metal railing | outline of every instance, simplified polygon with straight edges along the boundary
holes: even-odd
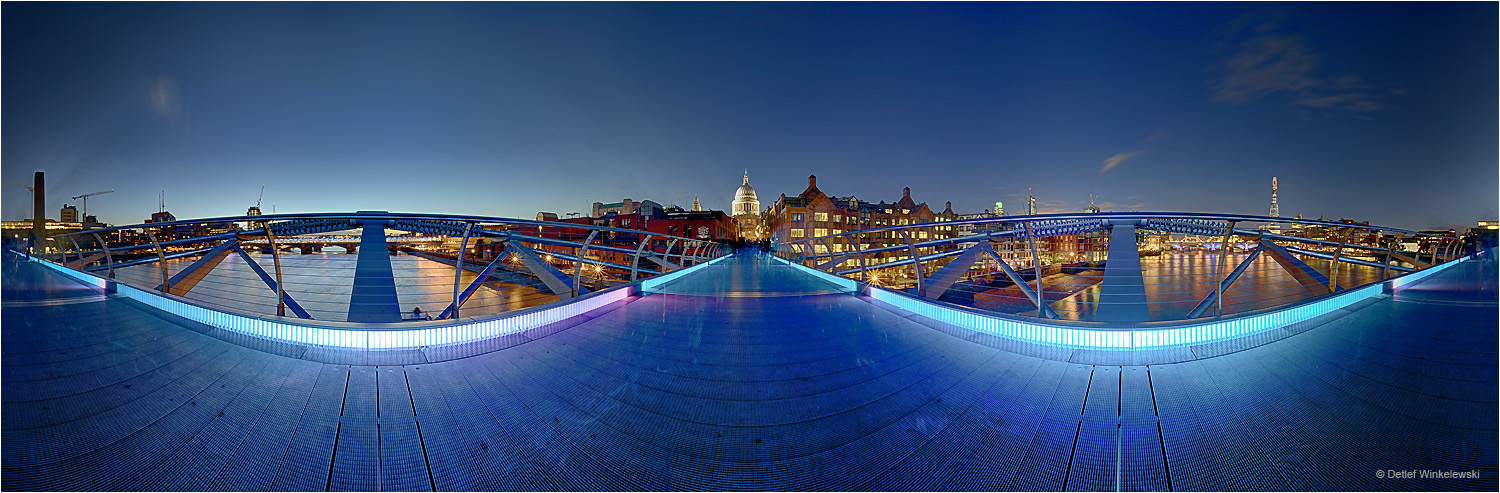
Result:
[[[439,320],[499,314],[587,295],[706,262],[727,253],[727,248],[715,241],[674,236],[644,231],[559,222],[458,215],[361,212],[240,216],[130,225],[52,236],[30,254],[141,289],[179,297],[226,312],[340,322],[393,322]]]
[[[776,245],[776,255],[791,262],[926,299],[996,313],[1053,320],[1108,324],[1190,320],[1269,310],[1376,283],[1461,257],[1462,238],[1359,224],[1239,215],[1183,213],[1095,213],[1001,217],[931,222],[853,230],[815,238],[797,239]]]

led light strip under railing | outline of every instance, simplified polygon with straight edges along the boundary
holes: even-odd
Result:
[[[942,322],[1007,338],[1050,345],[1092,349],[1115,349],[1158,348],[1202,343],[1243,336],[1302,322],[1381,294],[1385,283],[1377,283],[1346,291],[1330,297],[1278,311],[1235,319],[1165,328],[1135,329],[1128,328],[1108,329],[1094,329],[1049,325],[1026,321],[1002,318],[924,301],[907,294],[873,286],[868,289],[872,299]],[[1409,284],[1457,264],[1456,260],[1388,280],[1393,288]],[[796,263],[781,261],[824,279],[831,275]],[[838,277],[844,281],[854,283],[850,279]]]
[[[634,287],[629,285],[593,294],[558,305],[538,307],[502,315],[495,319],[457,321],[451,325],[408,329],[364,329],[317,326],[223,312],[184,301],[176,297],[138,288],[67,268],[49,261],[41,260],[40,264],[86,283],[108,290],[112,284],[118,294],[172,314],[221,329],[277,341],[341,348],[376,350],[409,349],[472,342],[513,334],[561,321],[630,297]]]

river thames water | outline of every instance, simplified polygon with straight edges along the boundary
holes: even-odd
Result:
[[[336,253],[307,254],[280,254],[284,290],[316,320],[331,321],[346,321],[358,255]],[[187,294],[186,298],[236,312],[260,315],[273,314],[276,310],[276,293],[235,253],[227,257]],[[454,267],[444,263],[404,254],[390,256],[399,304],[404,315],[410,317],[414,308],[435,317],[452,302],[454,287]],[[558,296],[527,286],[505,282],[488,282],[462,305],[459,315],[466,317],[499,313],[543,304],[558,300]],[[161,272],[156,263],[116,269],[116,279],[130,285],[149,289],[161,285]],[[272,255],[251,253],[250,257],[274,279],[275,273]],[[194,259],[173,259],[166,262],[169,275],[174,275],[192,263]],[[459,289],[467,288],[477,275],[466,270],[461,277]]]
[[[1216,271],[1220,255],[1215,252],[1170,252],[1157,256],[1142,256],[1141,263],[1150,321],[1184,319],[1195,306],[1215,290]],[[1223,302],[1224,314],[1231,314],[1281,306],[1327,294],[1327,288],[1303,286],[1267,253],[1259,256],[1225,292]],[[1043,284],[1047,299],[1060,318],[1068,320],[1093,320],[1098,307],[1102,269],[1077,273],[1044,276]],[[1018,290],[1012,287],[986,289],[976,286],[973,307],[1003,313],[1036,315],[1036,307]],[[1381,268],[1342,263],[1338,275],[1338,284],[1346,289],[1380,281]],[[1231,254],[1225,260],[1223,270],[1225,276],[1246,258],[1247,254]],[[1328,277],[1330,260],[1303,259],[1309,265]],[[1205,315],[1215,314],[1211,308]]]

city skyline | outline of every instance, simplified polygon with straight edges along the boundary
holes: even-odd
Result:
[[[47,171],[47,218],[78,194],[117,189],[90,202],[89,213],[116,225],[142,223],[165,190],[166,208],[182,219],[242,215],[264,184],[266,213],[374,210],[530,217],[537,212],[587,212],[591,203],[632,198],[688,207],[696,194],[707,209],[727,210],[746,168],[763,206],[802,190],[811,173],[829,194],[892,202],[909,186],[916,201],[975,214],[1003,200],[1013,216],[1031,188],[1042,213],[1081,211],[1096,194],[1104,211],[1189,211],[1265,215],[1270,202],[1270,179],[1279,176],[1281,215],[1354,219],[1397,228],[1467,227],[1497,215],[1496,33],[1494,4],[1171,4],[14,4],[4,4],[4,179],[30,185],[32,171]],[[4,185],[3,219],[22,220],[31,208],[25,189]]]

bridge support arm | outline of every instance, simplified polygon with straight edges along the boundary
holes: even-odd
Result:
[[[84,270],[87,265],[107,256],[105,252],[101,252],[68,263],[67,267],[80,271]]]
[[[968,248],[956,258],[950,261],[943,267],[929,277],[924,283],[927,289],[924,296],[929,299],[938,299],[980,258],[984,250],[980,245],[988,246],[989,239],[983,239],[977,244]]]
[[[1030,222],[1024,222],[1023,227],[1026,233],[1029,248],[1033,262],[1034,274],[1037,285],[1036,288],[1038,299],[1042,301],[1038,304],[1038,316],[1046,319],[1046,314],[1043,308],[1049,306],[1045,303],[1041,263],[1039,260],[1039,254],[1036,247],[1034,239],[1035,235],[1031,228]]]
[[[507,248],[515,253],[526,268],[544,282],[549,290],[564,300],[570,299],[574,296],[571,288],[572,284],[569,276],[541,259],[532,249],[516,241],[510,241]]]
[[[1401,253],[1390,252],[1391,258],[1412,264],[1415,269],[1420,270],[1431,266],[1431,263],[1419,260]]]
[[[1236,267],[1228,277],[1218,283],[1215,290],[1209,293],[1189,314],[1187,318],[1199,318],[1211,307],[1217,304],[1220,308],[1219,313],[1222,313],[1222,305],[1219,301],[1223,292],[1227,291],[1232,284],[1256,259],[1266,248],[1262,245],[1253,250],[1251,254]]]
[[[1134,224],[1115,224],[1111,229],[1108,255],[1104,272],[1102,278],[1096,319],[1100,321],[1127,322],[1146,321],[1150,318]]]
[[[986,243],[980,246],[984,252],[992,257],[1006,274],[1022,293],[1038,307],[1038,312],[1042,314],[1042,318],[1055,319],[1059,317],[1052,308],[1024,280],[998,253],[994,251],[990,245]]]
[[[385,231],[385,220],[361,220],[362,230],[359,252],[356,263],[354,282],[350,297],[348,321],[372,323],[401,322],[401,313]]]
[[[199,259],[185,269],[179,272],[169,280],[170,290],[165,289],[158,285],[157,289],[181,296],[185,296],[231,253],[230,249],[238,245],[238,239],[231,239],[215,247]]]
[[[448,307],[436,318],[440,319],[457,318],[457,308],[467,301],[488,279],[498,267],[511,253],[508,243],[507,248],[494,258],[459,295],[454,305]]]
[[[453,285],[453,301],[450,306],[450,310],[446,310],[437,318],[441,319],[452,318],[457,318],[458,314],[458,310],[461,305],[459,286],[461,279],[461,275],[464,270],[464,258],[470,236],[474,223],[470,222],[465,224],[463,237],[455,265],[455,279]],[[484,278],[476,278],[476,280],[480,280]]]
[[[831,272],[835,269],[842,263],[854,256],[854,253],[845,253],[834,258],[816,267],[817,270],[827,271]]]
[[[1301,284],[1308,289],[1320,294],[1327,291],[1330,282],[1328,278],[1310,266],[1295,257],[1282,247],[1269,240],[1262,240],[1261,244],[1269,255]]]
[[[313,319],[284,289],[277,289],[280,287],[273,277],[263,269],[238,245],[235,245],[230,248],[241,257],[272,291],[279,292],[283,302],[287,308],[300,318],[307,319]]]

